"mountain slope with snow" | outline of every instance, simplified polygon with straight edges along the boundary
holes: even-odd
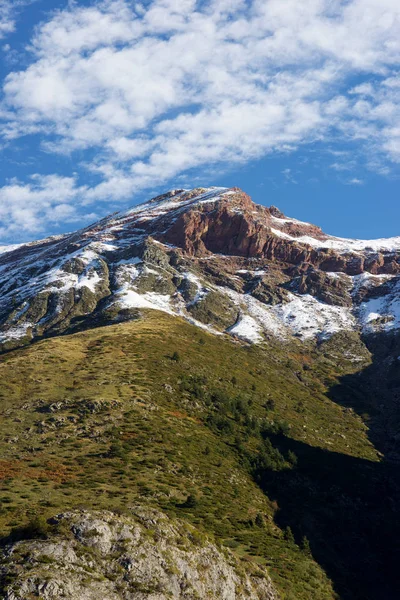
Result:
[[[218,597],[229,579],[229,599],[295,598],[299,600],[399,598],[400,476],[400,250],[396,243],[345,241],[329,236],[313,225],[285,217],[277,208],[258,206],[237,188],[200,188],[192,190],[175,190],[125,212],[112,215],[79,231],[7,249],[0,256],[0,422],[0,484],[2,503],[0,514],[0,596],[12,600],[38,595],[49,600],[61,597],[128,599]],[[173,539],[165,540],[149,508],[174,523]],[[214,568],[216,586],[203,586]],[[210,543],[222,552],[210,562]],[[171,543],[179,564],[170,563]],[[232,556],[228,571],[223,557]],[[150,519],[140,520],[143,509]]]
[[[400,329],[400,238],[373,241],[345,240],[326,235],[316,226],[286,217],[275,207],[268,208],[254,204],[246,194],[237,188],[199,188],[192,190],[174,190],[123,213],[117,213],[77,232],[7,249],[0,255],[0,341],[6,349],[43,336],[53,335],[81,327],[133,318],[143,309],[159,310],[182,317],[217,334],[227,333],[258,344],[268,335],[288,340],[293,335],[304,339],[325,339],[342,330],[369,333]]]

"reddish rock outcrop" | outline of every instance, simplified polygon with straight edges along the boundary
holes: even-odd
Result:
[[[332,239],[316,226],[287,218],[275,207],[268,208],[254,204],[249,196],[237,188],[233,188],[228,195],[224,195],[216,202],[205,202],[191,206],[180,214],[172,223],[163,222],[163,232],[155,236],[161,241],[180,247],[187,254],[199,257],[212,253],[238,256],[248,258],[262,258],[280,263],[286,266],[308,263],[321,270],[356,275],[368,271],[374,274],[396,274],[400,272],[400,254],[371,252],[367,250],[358,252],[346,252],[323,248],[324,241]],[[320,248],[297,239],[305,236],[321,242]],[[278,230],[280,234],[274,233]]]

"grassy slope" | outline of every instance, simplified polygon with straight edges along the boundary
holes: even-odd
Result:
[[[322,569],[278,528],[273,519],[280,514],[279,494],[265,496],[245,457],[259,454],[260,438],[244,423],[250,416],[261,422],[288,421],[287,438],[302,448],[324,449],[350,459],[375,464],[380,458],[368,439],[366,427],[358,416],[329,400],[323,381],[333,383],[338,372],[329,347],[325,357],[297,343],[285,347],[273,342],[261,348],[233,342],[225,337],[214,337],[176,318],[150,311],[145,319],[42,341],[30,347],[3,355],[0,360],[1,400],[0,476],[1,492],[0,526],[3,534],[27,521],[36,513],[53,514],[74,505],[125,511],[130,503],[138,500],[159,506],[167,512],[186,518],[234,549],[245,560],[255,560],[266,565],[285,599],[334,599],[333,587]],[[215,413],[212,398],[218,396],[239,398],[246,406],[243,414],[226,409],[226,418],[232,425],[228,431],[221,431],[207,423],[207,417]],[[339,373],[351,372],[353,365],[343,359]],[[296,472],[296,466],[287,461],[281,473]],[[189,386],[192,380],[199,382],[196,389]],[[190,494],[195,502],[184,504]],[[287,458],[287,449],[282,448],[282,457]],[[178,352],[177,360],[171,360],[174,351]]]

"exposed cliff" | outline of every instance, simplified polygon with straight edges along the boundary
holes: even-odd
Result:
[[[4,600],[25,600],[35,596],[47,600],[63,598],[70,600],[165,600],[169,599],[206,600],[213,598],[223,600],[278,600],[278,596],[266,571],[253,564],[245,569],[229,551],[219,549],[197,530],[186,523],[171,520],[157,510],[134,506],[131,517],[122,517],[109,512],[94,513],[80,512],[60,514],[49,521],[53,526],[35,533],[41,539],[23,540],[5,547],[0,556],[0,576],[2,583]]]
[[[254,204],[246,194],[236,188],[200,188],[191,191],[175,190],[122,214],[112,215],[85,229],[72,234],[20,246],[0,256],[0,342],[4,350],[21,345],[33,339],[100,324],[137,317],[140,308],[152,308],[179,315],[200,326],[215,332],[228,332],[253,342],[262,341],[267,336],[325,339],[337,331],[359,331],[365,333],[394,330],[400,328],[400,297],[399,293],[400,243],[398,238],[368,242],[341,239],[326,235],[318,227],[285,217],[274,207],[268,208]]]

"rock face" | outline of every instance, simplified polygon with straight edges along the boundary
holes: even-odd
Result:
[[[136,506],[131,517],[123,517],[110,513],[98,513],[78,512],[59,515],[52,520],[54,527],[58,532],[47,539],[21,541],[7,547],[2,552],[0,573],[3,583],[4,600],[25,600],[31,597],[39,597],[43,600],[57,600],[61,598],[72,600],[165,600],[169,599],[204,600],[212,598],[222,600],[278,600],[278,596],[266,571],[252,564],[246,564],[246,570],[229,551],[218,549],[198,531],[186,523],[171,520],[158,511]]]
[[[391,246],[387,250],[384,243],[381,252],[368,250],[367,241],[364,248],[354,240],[344,240],[324,234],[320,228],[310,224],[287,218],[274,207],[272,209],[254,204],[249,196],[237,188],[222,193],[210,212],[206,199],[180,213],[161,235],[160,239],[181,248],[188,254],[202,256],[211,253],[223,254],[248,258],[263,258],[288,264],[313,266],[324,271],[331,271],[355,275],[367,272],[374,274],[396,274],[400,272],[400,237],[397,241],[397,251],[393,252]]]
[[[137,317],[141,309],[157,309],[181,316],[200,326],[215,332],[229,332],[250,341],[261,341],[268,335],[323,339],[339,331],[352,330],[370,333],[400,329],[399,275],[400,271],[400,238],[373,241],[347,240],[326,235],[316,226],[286,217],[275,207],[268,208],[254,204],[249,196],[237,188],[199,188],[192,190],[174,190],[122,214],[113,215],[75,233],[15,247],[0,255],[0,343],[2,350],[22,345],[33,339],[100,324]]]

